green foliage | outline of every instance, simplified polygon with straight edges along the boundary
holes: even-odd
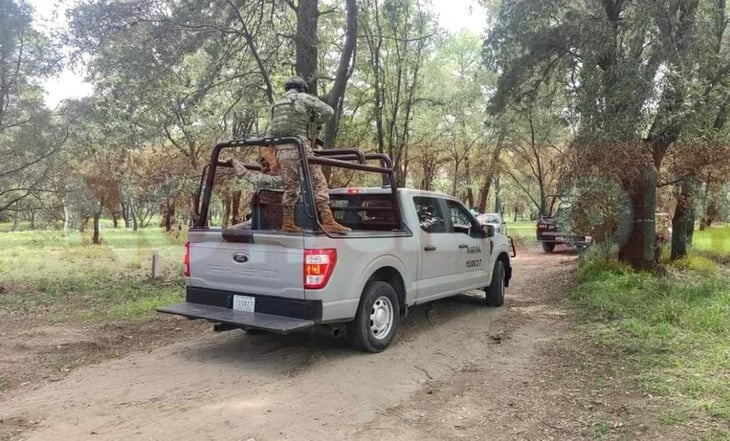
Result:
[[[9,210],[17,211],[27,206],[39,206],[33,199],[41,199],[46,192],[44,186],[50,167],[52,157],[62,146],[66,136],[63,124],[55,118],[43,103],[43,90],[38,82],[55,72],[58,67],[58,59],[50,40],[32,27],[32,10],[24,0],[0,0],[0,88],[0,219],[7,217]]]
[[[603,261],[588,260],[581,265],[578,285],[571,294],[572,303],[585,313],[585,322],[581,327],[588,335],[623,358],[624,362],[637,367],[638,380],[648,393],[665,396],[671,399],[675,415],[688,413],[722,421],[730,418],[730,383],[726,374],[730,371],[730,306],[730,280],[727,274],[718,272],[716,265],[706,259],[691,257],[671,272],[667,278],[659,278],[652,274],[635,272],[622,265]],[[671,425],[676,418],[667,415],[662,421]]]

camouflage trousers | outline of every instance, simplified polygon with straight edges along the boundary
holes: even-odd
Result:
[[[281,175],[284,186],[284,192],[282,200],[282,208],[286,210],[287,208],[293,210],[298,198],[300,186],[300,176],[299,169],[300,159],[298,150],[296,144],[284,144],[277,147],[277,154],[281,169]],[[319,165],[310,164],[310,171],[317,210],[321,213],[326,212],[329,208],[329,191],[327,181]],[[313,152],[309,143],[305,142],[305,149],[307,154],[311,156]]]

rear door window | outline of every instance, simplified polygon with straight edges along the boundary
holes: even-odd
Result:
[[[441,206],[439,199],[430,197],[424,197],[418,196],[413,198],[420,226],[422,230],[428,233],[443,233],[447,232],[447,224]]]
[[[391,194],[332,194],[330,197],[330,205],[335,219],[340,223],[356,231],[392,231],[396,229],[397,225],[393,204],[393,198]]]

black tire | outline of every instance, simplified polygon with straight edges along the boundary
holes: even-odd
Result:
[[[498,260],[494,266],[491,284],[485,288],[486,300],[486,305],[493,307],[499,307],[504,304],[505,288],[505,269],[502,261]]]
[[[551,253],[553,252],[555,247],[555,243],[547,242],[542,242],[542,247],[545,253]]]
[[[355,319],[348,324],[348,335],[354,347],[363,351],[375,353],[383,351],[390,345],[398,329],[400,317],[400,307],[397,294],[394,288],[386,282],[378,281],[370,281],[364,288]],[[378,323],[373,319],[382,321]],[[378,317],[373,317],[376,313]]]

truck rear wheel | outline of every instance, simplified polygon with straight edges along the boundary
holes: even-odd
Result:
[[[485,288],[486,300],[486,305],[494,307],[498,307],[504,305],[505,287],[505,271],[503,262],[501,260],[497,260],[494,266],[491,284]]]
[[[399,325],[400,309],[397,293],[391,285],[382,281],[371,281],[365,286],[355,319],[348,326],[348,334],[354,347],[367,352],[381,352],[389,346],[393,339]]]
[[[555,243],[549,242],[542,242],[542,246],[543,250],[547,253],[551,253],[553,252],[555,247]]]

